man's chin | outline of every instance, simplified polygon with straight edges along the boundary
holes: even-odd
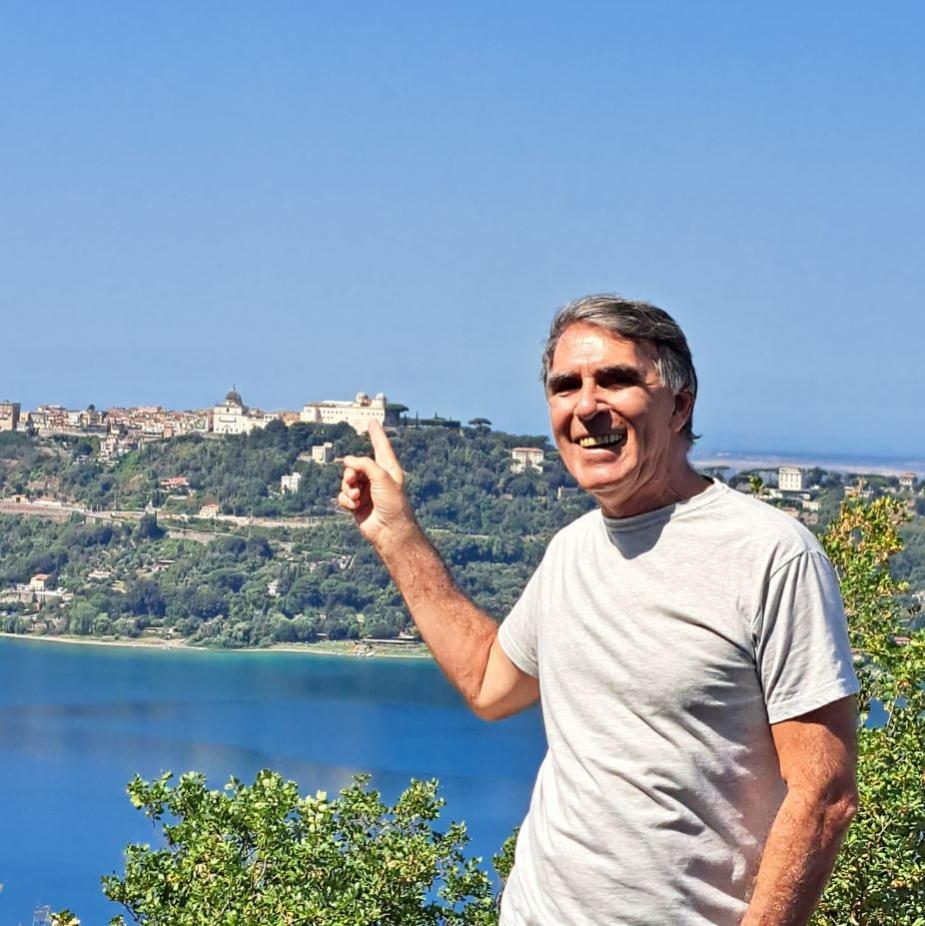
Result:
[[[579,482],[580,489],[593,496],[601,507],[618,506],[632,496],[632,488],[625,479],[617,480],[589,479]]]

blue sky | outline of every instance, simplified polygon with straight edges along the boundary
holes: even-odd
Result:
[[[654,301],[674,314],[688,333],[702,383],[696,421],[705,447],[925,455],[922,354],[925,337],[925,115],[925,8],[919,4],[672,2],[602,3],[88,3],[0,2],[0,396],[24,403],[208,405],[235,383],[249,404],[272,409],[379,390],[425,414],[488,417],[505,430],[543,434],[548,426],[536,369],[544,334],[556,306],[579,294],[605,290]]]

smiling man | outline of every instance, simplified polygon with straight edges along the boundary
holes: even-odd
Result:
[[[518,603],[500,627],[462,594],[419,527],[402,490],[403,472],[383,431],[371,425],[375,458],[347,457],[340,499],[387,566],[435,659],[479,716],[499,720],[541,698],[548,742],[502,904],[501,926],[662,926],[801,926],[811,916],[855,807],[853,695],[857,688],[836,577],[814,537],[790,517],[698,475],[688,463],[697,380],[686,339],[670,315],[653,306],[607,295],[586,297],[562,308],[552,325],[542,364],[552,431],[566,467],[599,508],[557,533]]]

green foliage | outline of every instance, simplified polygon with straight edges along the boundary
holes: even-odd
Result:
[[[194,644],[234,647],[310,642],[320,639],[393,638],[411,632],[410,618],[382,566],[349,520],[331,508],[340,477],[340,466],[319,466],[304,457],[313,445],[331,440],[336,453],[369,453],[368,441],[347,426],[273,425],[250,434],[209,439],[196,435],[152,443],[110,465],[77,456],[74,442],[25,438],[0,441],[0,495],[17,483],[65,501],[97,508],[141,511],[153,500],[163,505],[139,520],[88,522],[79,514],[68,525],[22,518],[1,519],[10,532],[0,532],[0,585],[27,581],[36,572],[50,573],[51,584],[75,596],[57,621],[46,621],[33,610],[31,623],[11,605],[0,619],[2,629],[104,635],[171,634]],[[553,532],[594,504],[586,495],[557,499],[557,488],[575,485],[543,438],[503,434],[484,426],[463,430],[399,428],[394,445],[408,473],[408,487],[419,517],[466,592],[487,612],[500,618],[513,606]],[[202,524],[194,516],[205,501],[216,502],[226,514],[276,518],[276,526],[247,527],[222,521]],[[547,463],[543,473],[510,473],[512,446],[547,446]],[[166,497],[161,482],[173,476],[186,476],[193,494]],[[292,471],[303,473],[298,493],[280,493],[279,476]],[[200,542],[168,539],[167,530],[198,530]]]
[[[822,539],[839,576],[861,683],[858,775],[860,804],[858,814],[850,830],[813,924],[855,924],[921,926],[925,923],[925,657],[925,631],[912,626],[909,612],[904,612],[899,601],[905,586],[890,575],[889,561],[902,547],[899,530],[908,513],[904,503],[886,496],[866,504],[858,498],[845,499],[839,515]]]
[[[222,792],[207,789],[203,775],[186,774],[173,786],[169,774],[148,783],[137,777],[127,787],[132,802],[161,830],[163,846],[130,845],[125,852],[125,873],[103,878],[105,896],[123,906],[130,921],[147,926],[199,926],[203,924],[282,924],[312,926],[488,926],[497,922],[497,908],[488,874],[479,867],[480,859],[465,856],[468,839],[464,825],[453,823],[442,833],[433,829],[443,805],[435,782],[413,781],[392,807],[385,804],[362,775],[331,801],[324,793],[301,798],[296,785],[265,769],[250,787],[233,778]],[[125,915],[113,919],[110,926],[125,926]]]
[[[157,540],[164,536],[165,531],[159,526],[156,514],[152,513],[146,513],[140,519],[136,527],[136,535],[139,539],[146,540]]]

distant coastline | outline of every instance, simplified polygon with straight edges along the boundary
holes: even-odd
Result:
[[[691,455],[691,461],[698,466],[727,467],[735,472],[753,469],[774,469],[780,466],[790,465],[805,468],[817,467],[826,470],[843,473],[896,476],[906,472],[913,472],[918,476],[925,476],[925,458],[892,456],[810,453],[794,453],[767,451],[710,450],[695,448]]]
[[[183,640],[151,637],[144,639],[106,639],[65,634],[58,635],[22,634],[0,631],[0,638],[56,644],[165,651],[178,651],[212,653],[256,653],[261,654],[284,653],[295,653],[312,656],[338,656],[354,658],[433,660],[424,644],[401,647],[392,647],[380,644],[365,644],[360,641],[321,642],[298,644],[277,644],[267,647],[250,647],[228,648],[191,645]]]

